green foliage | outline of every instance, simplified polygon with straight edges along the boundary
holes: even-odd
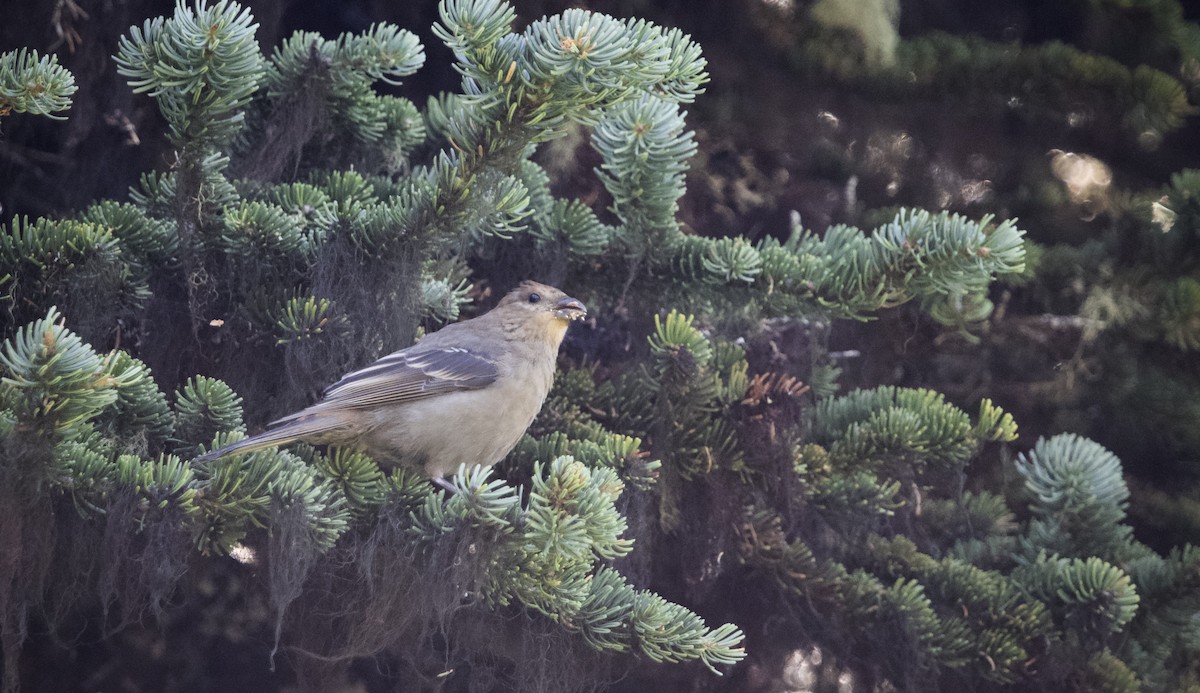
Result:
[[[461,307],[469,302],[468,295],[472,287],[466,277],[453,283],[453,277],[440,279],[430,277],[423,280],[421,291],[421,299],[424,314],[428,315],[438,322],[451,322],[459,318]]]
[[[271,307],[263,320],[265,324],[270,325],[277,333],[276,344],[281,345],[320,338],[326,331],[340,331],[344,326],[344,317],[335,311],[332,301],[311,296],[293,296],[282,303]]]
[[[1153,145],[1179,126],[1195,111],[1188,99],[1188,89],[1176,75],[1191,69],[1178,64],[1172,75],[1134,59],[1126,64],[1055,40],[1035,46],[993,41],[980,37],[933,32],[898,41],[894,60],[865,64],[843,48],[844,32],[809,29],[802,44],[791,48],[793,61],[800,67],[839,79],[847,85],[870,89],[899,100],[936,96],[978,102],[987,106],[1015,108],[1042,119],[1057,119],[1087,103],[1093,111],[1103,110],[1117,117],[1115,124],[1144,144]],[[1109,50],[1113,44],[1100,41],[1095,49]],[[1119,22],[1120,32],[1124,36],[1129,24]],[[998,103],[999,98],[1011,99],[1008,104]]]
[[[283,457],[281,466],[272,472],[267,490],[272,505],[270,518],[279,523],[291,513],[303,517],[302,531],[307,535],[299,543],[312,546],[321,551],[328,551],[349,526],[351,515],[348,499],[343,492],[345,487],[339,488],[325,479],[319,470],[292,456]],[[283,532],[282,528],[271,527],[276,532]]]
[[[297,97],[319,102],[306,104],[306,108],[321,109],[333,115],[335,123],[361,142],[379,144],[399,160],[424,137],[417,111],[408,100],[377,95],[371,87],[377,80],[399,85],[400,78],[414,73],[423,65],[426,55],[415,34],[388,24],[375,24],[360,36],[344,35],[336,40],[328,40],[313,32],[298,32],[284,41],[273,53],[264,78],[269,100],[274,109],[295,108]]]
[[[989,492],[972,493],[966,491],[960,498],[948,499],[930,499],[923,504],[923,515],[927,524],[941,544],[951,546],[953,552],[960,553],[975,548],[972,544],[972,539],[975,535],[1000,539],[1012,536],[1017,526],[1015,515],[1003,497]]]
[[[175,424],[176,438],[185,445],[197,446],[207,444],[217,432],[243,431],[241,398],[227,385],[221,381],[201,376],[195,376],[187,381],[175,395]]]
[[[1088,664],[1088,670],[1077,684],[1078,689],[1110,692],[1115,693],[1138,693],[1141,689],[1140,683],[1135,673],[1120,659],[1107,649],[1092,657]]]
[[[136,496],[144,500],[149,509],[162,509],[170,504],[189,514],[197,511],[196,501],[197,491],[191,484],[194,478],[194,473],[191,467],[175,456],[165,456],[155,461],[145,461],[133,456],[120,456],[115,462],[117,473],[115,482],[121,486],[131,489]]]
[[[501,37],[508,33],[515,15],[509,5],[494,0],[487,2],[443,2],[441,23],[434,31],[456,54],[461,72],[480,90],[476,97],[487,105],[509,111],[520,109],[531,125],[536,125],[547,134],[534,136],[533,141],[548,138],[567,121],[594,124],[602,106],[634,100],[644,93],[661,93],[672,102],[691,102],[706,79],[698,47],[677,30],[665,30],[642,20],[621,20],[582,10],[569,10],[531,23],[521,35],[523,47]]]
[[[117,370],[117,361],[113,357],[103,358],[62,324],[62,316],[52,307],[44,318],[22,328],[4,343],[0,361],[4,368],[4,400],[18,420],[52,434],[60,434],[95,415],[117,401],[121,387],[132,383],[138,374],[127,369]]]
[[[1174,687],[1183,690],[1195,685],[1198,673],[1194,664],[1197,645],[1194,615],[1200,607],[1200,592],[1197,588],[1198,573],[1196,569],[1200,564],[1200,552],[1191,544],[1171,551],[1167,557],[1145,556],[1130,562],[1128,572],[1138,589],[1141,598],[1138,613],[1132,624],[1132,631],[1136,634],[1138,647],[1129,649],[1125,659],[1148,688]]]
[[[212,146],[233,135],[241,128],[244,117],[241,111],[249,102],[263,76],[263,61],[254,43],[257,25],[253,24],[250,12],[234,2],[222,0],[211,6],[199,1],[193,9],[179,0],[172,17],[147,20],[141,28],[131,27],[130,34],[121,38],[116,59],[120,74],[128,77],[135,93],[147,93],[155,99],[170,128],[171,136],[178,147],[192,142],[201,146]]]
[[[229,554],[245,537],[247,532],[254,527],[264,527],[268,521],[273,480],[285,469],[287,462],[281,453],[266,451],[243,456],[222,458],[208,463],[195,465],[196,486],[200,492],[200,514],[194,531],[197,548],[206,553]],[[222,436],[214,439],[214,445],[234,442],[230,436]]]
[[[1159,528],[1167,516],[1184,519],[1170,510],[1188,506],[1195,475],[1191,462],[1200,448],[1200,438],[1193,434],[1199,379],[1192,356],[1197,344],[1198,271],[1200,259],[1196,252],[1200,217],[1200,180],[1195,171],[1185,170],[1173,174],[1168,188],[1146,193],[1113,195],[1119,201],[1101,233],[1080,246],[1057,245],[1046,249],[1043,262],[1024,295],[1030,311],[1077,315],[1080,320],[1075,355],[1053,385],[1063,398],[1087,404],[1093,429],[1088,431],[1115,449],[1128,450],[1148,462],[1129,470],[1133,477],[1171,478],[1168,496],[1147,488],[1146,509],[1134,512],[1138,520]],[[1096,373],[1099,377],[1076,377],[1085,372]],[[1164,520],[1155,519],[1158,512],[1165,512]]]
[[[102,201],[88,208],[81,217],[83,221],[90,222],[100,229],[106,229],[120,245],[121,249],[133,257],[149,263],[166,262],[177,249],[178,241],[173,226],[168,220],[149,216],[142,208],[131,204],[121,204],[111,201]]]
[[[0,260],[5,268],[0,275],[0,285],[5,293],[0,299],[12,321],[7,324],[10,331],[51,305],[61,305],[80,322],[88,326],[84,333],[90,338],[97,336],[90,325],[92,315],[101,305],[110,315],[140,306],[150,295],[146,277],[133,253],[127,252],[111,227],[100,223],[86,221],[14,218],[11,223],[0,227]]]
[[[275,355],[257,359],[247,345],[275,345],[324,381],[392,346],[420,320],[455,321],[475,287],[461,253],[465,244],[530,236],[573,257],[597,256],[616,247],[619,235],[579,201],[550,199],[546,175],[528,160],[530,144],[558,137],[571,123],[611,124],[608,143],[629,136],[649,142],[654,166],[672,157],[673,175],[660,177],[635,150],[609,168],[610,184],[623,186],[640,166],[638,185],[667,187],[645,198],[633,191],[625,210],[649,209],[659,230],[675,232],[674,213],[691,144],[673,145],[684,125],[676,103],[694,98],[705,78],[699,48],[680,32],[577,10],[534,23],[515,44],[512,9],[499,2],[444,2],[438,32],[458,52],[466,95],[442,99],[444,118],[429,121],[449,148],[423,161],[410,160],[427,138],[425,123],[411,101],[374,93],[375,82],[397,83],[422,65],[425,52],[413,33],[383,24],[333,40],[298,32],[266,59],[255,44],[253,18],[235,2],[177,4],[174,16],[149,20],[120,41],[116,61],[136,92],[154,97],[180,156],[172,171],[146,173],[130,204],[100,201],[76,220],[15,221],[3,235],[4,283],[12,306],[40,305],[80,287],[110,306],[127,306],[139,340],[145,328],[133,314],[149,301],[186,295],[190,332],[218,330],[226,342],[210,354],[216,363],[258,369]],[[657,463],[646,460],[638,439],[606,431],[580,415],[574,438],[530,439],[525,449],[535,470],[528,497],[479,470],[462,472],[453,495],[435,496],[422,480],[383,471],[369,457],[347,450],[260,453],[196,464],[184,459],[237,438],[244,429],[242,400],[225,381],[198,375],[181,384],[170,407],[143,362],[121,351],[102,360],[51,315],[13,334],[6,353],[5,403],[10,433],[31,424],[59,439],[46,461],[49,478],[92,517],[112,512],[133,531],[159,537],[190,536],[201,553],[230,554],[265,530],[271,551],[283,552],[270,566],[271,602],[282,616],[316,562],[397,504],[412,509],[410,534],[434,556],[456,543],[466,529],[494,531],[481,609],[526,609],[567,627],[596,649],[641,653],[656,661],[701,660],[711,668],[742,659],[741,634],[732,624],[711,630],[690,610],[633,587],[606,563],[629,553],[632,547],[616,505],[625,477],[648,489]],[[110,308],[96,312],[95,338],[106,339]],[[361,168],[331,162],[338,147],[362,161]],[[601,466],[591,470],[563,455],[567,450]],[[80,275],[120,279],[88,287]],[[306,177],[279,181],[288,169]],[[530,192],[546,203],[530,209]]]
[[[1130,536],[1130,528],[1123,524],[1129,492],[1122,477],[1120,461],[1110,452],[1094,442],[1071,434],[1063,434],[1047,440],[1039,440],[1033,449],[1017,461],[1016,468],[1033,500],[1031,507],[1035,517],[1030,529],[1032,550],[1046,550],[1069,556],[1092,556],[1111,557],[1119,553]]]
[[[1121,95],[1117,104],[1122,126],[1135,135],[1150,131],[1162,136],[1181,125],[1184,117],[1192,112],[1184,90],[1175,78],[1144,65],[1128,68],[1111,59],[1089,54],[1061,43],[1052,42],[1028,49],[1013,51],[1011,47],[976,39],[937,34],[902,44],[896,69],[915,72],[917,91],[934,84],[943,89],[956,88],[968,93],[981,87],[985,78],[993,84],[1019,86],[1020,92],[1030,101],[1065,108],[1067,104],[1058,102],[1054,92],[1065,76],[1080,93],[1097,99],[1107,95]]]
[[[1049,607],[1058,623],[1069,626],[1074,636],[1104,642],[1107,637],[1118,632],[1134,618],[1140,598],[1128,575],[1115,566],[1093,556],[1086,559],[1039,556],[1038,560],[1017,571],[1017,577],[1033,596],[1044,601]]]
[[[538,460],[569,456],[590,468],[604,467],[615,470],[622,479],[644,488],[648,486],[654,472],[662,463],[646,460],[646,453],[641,450],[642,441],[637,438],[611,433],[593,424],[579,431],[588,438],[571,438],[564,432],[558,431],[536,438],[525,436],[510,454],[507,462],[512,465],[526,468],[536,464]]]
[[[224,154],[217,152],[207,152],[193,158],[189,163],[193,163],[198,170],[200,180],[185,180],[187,190],[194,190],[197,198],[189,203],[203,204],[206,215],[236,202],[238,194],[223,172],[229,161]],[[155,171],[145,173],[141,176],[138,187],[130,190],[130,196],[134,203],[140,205],[152,216],[176,216],[175,209],[180,192],[179,181],[181,170],[164,173]],[[176,217],[176,229],[180,228],[179,221]]]
[[[111,371],[118,380],[116,401],[101,412],[94,421],[99,431],[111,438],[120,440],[123,447],[131,451],[146,452],[161,450],[172,436],[175,426],[175,420],[165,396],[159,389],[146,365],[122,350],[110,354],[112,361]]]
[[[352,510],[363,511],[379,507],[385,500],[388,490],[388,481],[376,463],[367,456],[349,449],[335,448],[325,455],[314,455],[311,462],[316,471],[338,487]]]
[[[530,228],[530,234],[536,238],[540,245],[546,246],[556,244],[572,256],[585,257],[598,254],[605,250],[611,241],[613,233],[612,228],[600,222],[595,213],[588,207],[577,200],[555,200],[549,203],[549,209],[542,208],[542,213],[536,213]],[[542,176],[546,175],[534,164],[530,164]]]
[[[516,602],[579,631],[590,646],[601,650],[638,651],[655,661],[677,662],[698,659],[715,671],[716,665],[740,661],[742,633],[729,624],[710,630],[697,615],[652,593],[633,589],[622,576],[598,562],[628,554],[633,542],[620,536],[626,531],[626,522],[613,505],[624,489],[613,469],[590,468],[568,456],[556,457],[546,468],[536,464],[528,499],[523,501],[517,489],[490,477],[489,471],[460,469],[452,481],[456,492],[450,495],[429,495],[414,516],[413,530],[422,542],[431,542],[466,525],[486,530],[491,542],[473,545],[488,568],[481,596],[489,603],[503,605]]]
[[[717,466],[738,470],[743,463],[736,433],[725,415],[744,390],[734,391],[728,385],[735,372],[745,373],[735,368],[724,374],[716,367],[713,344],[693,324],[694,318],[672,311],[662,320],[655,316],[655,333],[648,337],[651,355],[636,382],[630,380],[625,386],[637,386],[650,396],[649,407],[642,415],[642,421],[651,424],[645,428],[635,427],[628,430],[632,435],[648,438],[654,451],[672,471],[687,477],[711,472]],[[614,411],[622,394],[618,391],[598,393],[602,401],[608,396],[614,397]],[[743,363],[745,358],[736,347],[732,358]],[[634,402],[620,407],[632,412]]]
[[[959,325],[984,319],[992,309],[984,293],[991,276],[1022,271],[1024,259],[1023,234],[1011,220],[993,225],[989,215],[975,223],[955,214],[902,210],[891,223],[880,227],[867,237],[851,226],[833,226],[821,237],[795,223],[787,243],[770,240],[761,245],[763,277],[771,286],[807,295],[839,316],[861,318],[869,311],[918,299],[936,320],[945,324]]]
[[[973,427],[966,413],[948,403],[943,395],[929,390],[884,387],[872,390],[859,390],[848,395],[819,401],[814,417],[814,441],[828,447],[832,463],[849,467],[861,466],[876,467],[898,459],[919,469],[927,465],[952,468],[966,463],[982,440],[975,437],[981,426]]]
[[[1015,464],[1027,487],[1031,520],[1019,527],[1006,499],[992,494],[964,493],[930,475],[936,461],[966,463],[986,440],[1008,440],[1015,433],[1009,416],[989,402],[982,404],[980,421],[973,426],[965,414],[929,391],[880,388],[817,402],[812,435],[823,446],[807,445],[796,460],[809,520],[815,515],[836,539],[795,526],[798,536],[789,535],[783,517],[761,508],[748,509],[741,530],[741,555],[745,563],[780,586],[808,624],[853,624],[854,646],[903,655],[881,660],[891,680],[932,681],[932,672],[949,670],[999,683],[1053,687],[1056,680],[1074,690],[1105,670],[1117,689],[1156,682],[1157,689],[1178,684],[1181,668],[1166,663],[1185,656],[1189,646],[1169,620],[1193,613],[1182,567],[1195,557],[1183,552],[1164,559],[1132,540],[1123,509],[1128,496],[1118,459],[1095,443],[1069,434],[1043,441]],[[1048,646],[1068,669],[1033,673],[1027,668],[1030,656]],[[1098,647],[1112,647],[1104,661],[1092,658]]]
[[[222,219],[224,230],[217,242],[223,251],[230,255],[287,255],[305,250],[307,239],[300,229],[295,228],[290,217],[282,208],[256,201],[242,203],[235,207],[228,207],[223,210]]]
[[[38,484],[0,485],[0,513],[24,490],[54,520],[59,498],[116,544],[112,584],[145,561],[138,546],[185,565],[179,546],[208,555],[267,553],[262,579],[279,641],[311,650],[322,665],[383,652],[448,665],[441,688],[509,688],[546,659],[568,679],[588,657],[625,652],[660,663],[699,662],[715,671],[745,659],[742,628],[785,649],[816,644],[868,671],[880,687],[1077,690],[1095,680],[1115,691],[1187,683],[1195,642],[1195,550],[1160,557],[1131,538],[1120,462],[1097,444],[1070,436],[1042,441],[1014,465],[1027,494],[995,483],[1011,470],[1004,446],[1017,440],[1017,422],[987,398],[965,409],[933,390],[882,386],[834,397],[838,369],[824,352],[831,318],[863,319],[911,301],[940,324],[972,329],[991,314],[991,282],[1025,271],[1024,233],[1011,221],[905,209],[870,231],[839,225],[818,234],[794,222],[788,240],[688,236],[675,218],[696,141],[679,106],[700,95],[707,78],[699,47],[681,32],[576,9],[532,22],[515,34],[516,12],[500,0],[443,0],[435,34],[451,48],[463,88],[431,99],[425,109],[375,89],[411,75],[426,59],[414,33],[385,24],[331,39],[301,31],[264,57],[249,12],[232,2],[186,6],[134,29],[119,45],[119,69],[164,112],[178,156],[171,170],[146,173],[128,205],[102,200],[74,219],[13,221],[0,236],[0,275],[7,305],[0,424],[13,464],[0,465],[5,483],[36,471]],[[539,273],[586,299],[599,328],[584,334],[585,365],[561,370],[543,413],[499,470],[460,469],[448,494],[352,449],[267,450],[197,463],[194,458],[295,407],[347,370],[410,342],[416,332],[478,312],[516,277]],[[1172,78],[1049,47],[1015,62],[979,44],[1002,83],[1044,91],[1029,71],[1052,65],[1094,95],[1139,86],[1121,113],[1128,127],[1169,130],[1184,111]],[[1191,260],[1147,240],[1139,252],[1174,257],[1169,281],[1141,284],[1158,326],[1145,334],[1176,349],[1195,349]],[[532,162],[536,146],[590,127],[598,181],[612,197],[609,210],[555,194],[548,168]],[[914,72],[916,83],[890,87],[911,94],[978,77],[960,74],[978,55],[934,38],[898,46],[896,68]],[[93,343],[130,349],[99,356],[48,305],[82,292],[96,310],[67,312]],[[1181,174],[1168,201],[1179,232],[1190,225],[1199,179]],[[508,636],[517,629],[563,650],[513,653]],[[154,596],[178,585],[169,572],[126,580]],[[41,575],[21,575],[12,588],[42,595]],[[739,620],[710,629],[700,612]],[[14,621],[0,580],[0,612]],[[1064,266],[1048,249],[1042,267]],[[6,649],[24,634],[4,631]],[[604,686],[602,675],[574,685]]]
[[[26,112],[58,119],[63,118],[52,114],[70,108],[71,98],[77,88],[72,74],[59,64],[56,55],[39,56],[38,51],[20,50],[0,53],[0,118],[12,112]]]
[[[679,233],[676,219],[677,201],[684,191],[684,173],[696,147],[691,132],[684,132],[683,116],[674,102],[647,95],[611,111],[606,119],[597,125],[593,137],[593,145],[604,161],[597,174],[613,198],[612,212],[621,220],[631,252],[643,256],[653,248],[656,252],[666,251]]]
[[[990,399],[984,398],[980,404],[980,410],[974,433],[981,441],[1010,442],[1016,441],[1018,436],[1016,423],[1011,414],[1005,412],[994,404]]]
[[[109,441],[90,432],[56,444],[51,453],[49,463],[49,476],[70,496],[76,509],[82,514],[100,516],[106,511],[101,502],[119,475],[127,479],[133,476],[113,462],[112,447]],[[141,463],[136,457],[123,458],[126,465]]]
[[[697,236],[686,236],[681,239],[678,255],[674,258],[673,269],[687,278],[715,284],[752,283],[762,270],[762,255],[743,238],[724,238],[714,242]]]
[[[1200,281],[1192,277],[1181,277],[1165,287],[1157,318],[1162,327],[1164,341],[1181,350],[1200,351]]]
[[[890,678],[926,680],[938,669],[969,673],[986,681],[1005,683],[1021,680],[1029,654],[1049,632],[1050,622],[1042,603],[1026,595],[1018,582],[997,573],[983,570],[955,558],[937,560],[919,551],[907,538],[888,541],[874,536],[865,547],[871,569],[850,571],[841,563],[818,557],[797,539],[784,544],[778,531],[766,526],[754,533],[769,542],[746,554],[757,570],[766,570],[789,594],[789,600],[809,604],[818,621],[834,621],[846,625],[859,645],[872,647],[885,656],[880,662]]]

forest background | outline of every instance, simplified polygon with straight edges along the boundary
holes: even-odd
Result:
[[[930,485],[961,504],[963,491],[1007,495],[1015,513],[1002,521],[1025,528],[1011,537],[1035,566],[1039,550],[1063,557],[1102,557],[1136,577],[1142,548],[1175,561],[1172,606],[1184,614],[1161,658],[1129,650],[1128,633],[1117,627],[1103,637],[1045,646],[1045,652],[1070,652],[1086,665],[1061,671],[1035,666],[1028,646],[1009,677],[978,676],[943,649],[909,667],[871,652],[880,642],[863,642],[810,614],[791,626],[772,625],[770,603],[747,606],[719,596],[734,577],[694,577],[687,553],[734,547],[729,536],[662,561],[663,537],[677,536],[680,519],[662,510],[654,565],[642,565],[644,584],[718,622],[729,621],[746,631],[748,658],[719,680],[701,666],[687,675],[639,667],[624,684],[608,665],[586,670],[604,685],[733,690],[833,689],[839,672],[852,671],[861,690],[926,681],[1000,688],[1024,680],[1125,690],[1123,666],[1149,691],[1148,661],[1172,672],[1171,686],[1200,686],[1186,655],[1200,645],[1195,586],[1200,562],[1187,546],[1200,536],[1200,252],[1200,135],[1200,10],[1165,0],[971,3],[946,0],[771,2],[749,0],[516,2],[517,30],[540,17],[580,7],[621,18],[636,17],[689,33],[703,51],[709,79],[686,111],[695,142],[676,216],[685,234],[714,239],[741,237],[760,249],[802,227],[820,232],[840,224],[873,230],[914,208],[1015,222],[1026,233],[1023,266],[988,287],[980,304],[952,309],[924,297],[848,307],[839,293],[792,323],[771,314],[738,315],[718,298],[682,298],[702,271],[675,263],[644,285],[628,280],[638,304],[572,275],[577,247],[548,268],[483,237],[473,261],[440,270],[452,315],[477,311],[523,275],[552,281],[601,308],[597,321],[573,332],[564,348],[565,364],[590,367],[599,382],[624,343],[672,336],[650,324],[673,308],[700,313],[706,340],[767,316],[769,328],[744,342],[753,374],[768,362],[796,380],[770,383],[797,421],[795,461],[800,486],[821,487],[811,473],[841,434],[825,429],[816,402],[866,387],[928,388],[970,413],[986,398],[1016,419],[1020,437],[977,435],[969,474]],[[62,121],[17,112],[0,119],[0,221],[15,235],[24,218],[66,218],[105,198],[127,203],[147,172],[169,170],[182,147],[153,99],[132,92],[113,58],[130,27],[175,10],[170,2],[1,2],[0,52],[26,47],[57,55],[79,86]],[[167,610],[103,635],[75,622],[77,640],[40,633],[37,616],[20,656],[28,690],[80,690],[120,685],[124,690],[264,690],[305,673],[265,671],[274,617],[246,606],[249,577],[208,565],[189,568],[188,587],[166,596]],[[400,95],[417,104],[460,85],[454,54],[431,28],[440,20],[436,2],[245,2],[258,26],[254,37],[266,55],[295,31],[361,34],[380,21],[413,31],[424,47],[425,64],[397,85],[375,84],[378,93]],[[1080,527],[1037,528],[1062,506],[1018,506],[1023,480],[1015,456],[1064,431],[1088,437],[1120,458],[1113,524],[1129,528],[1086,545]],[[888,505],[890,511],[842,536],[874,537],[873,559],[851,558],[817,547],[818,557],[894,579],[925,580],[894,525],[921,502],[915,485],[881,496],[876,485],[802,492],[775,520],[763,520],[743,497],[737,537],[780,520],[788,540],[825,534],[805,526],[805,507],[829,508],[850,500]],[[536,156],[556,196],[578,199],[616,226],[614,190],[592,171],[610,162],[581,124],[542,145]],[[226,373],[178,344],[160,344],[140,354],[167,393],[198,372],[256,382],[236,365]],[[60,302],[68,322],[100,351],[140,346],[137,324],[92,324]],[[957,535],[916,542],[938,560],[953,556],[1012,576],[1011,566],[970,553]],[[67,286],[8,306],[5,338],[46,311]],[[385,691],[390,672],[357,662],[335,680]],[[290,392],[243,398],[266,409],[302,399],[321,383],[300,383]],[[386,337],[403,339],[450,316],[428,314]],[[661,430],[646,424],[649,453],[670,465]],[[640,424],[610,413],[596,416],[607,428],[633,434]],[[756,462],[735,456],[715,463],[734,478]],[[712,367],[727,388],[726,348],[717,345]],[[170,338],[216,341],[211,324]],[[537,432],[584,429],[550,418]],[[408,664],[429,689],[429,662]],[[741,551],[744,564],[762,573],[755,550]],[[794,653],[826,648],[825,664]],[[512,673],[500,665],[494,686],[511,685]],[[1052,617],[1065,633],[1074,627],[1064,610]],[[465,675],[444,685],[489,687]],[[246,411],[252,429],[270,417]],[[740,280],[731,250],[728,282]],[[591,390],[561,392],[561,404]],[[212,619],[239,612],[236,626]],[[676,303],[643,307],[653,295]],[[690,502],[676,489],[670,502]]]

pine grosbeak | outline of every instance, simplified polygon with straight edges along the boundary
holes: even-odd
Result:
[[[553,382],[558,350],[571,321],[587,316],[585,305],[555,288],[527,280],[503,298],[495,308],[482,316],[447,326],[422,338],[417,344],[388,355],[327,387],[318,403],[273,422],[266,431],[201,456],[202,461],[297,441],[352,447],[364,451],[382,463],[420,469],[436,480],[456,470],[459,465],[493,465],[515,446],[541,408]]]

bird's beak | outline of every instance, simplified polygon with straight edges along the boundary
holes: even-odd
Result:
[[[577,299],[568,296],[560,300],[556,305],[555,315],[564,320],[581,320],[587,317],[587,310],[585,305]]]

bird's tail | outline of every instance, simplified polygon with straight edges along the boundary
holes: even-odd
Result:
[[[281,425],[263,432],[204,454],[195,459],[199,462],[205,462],[236,454],[247,454],[264,448],[282,445],[303,439],[310,440],[340,427],[342,422],[328,416],[309,416],[301,418],[292,419]]]

